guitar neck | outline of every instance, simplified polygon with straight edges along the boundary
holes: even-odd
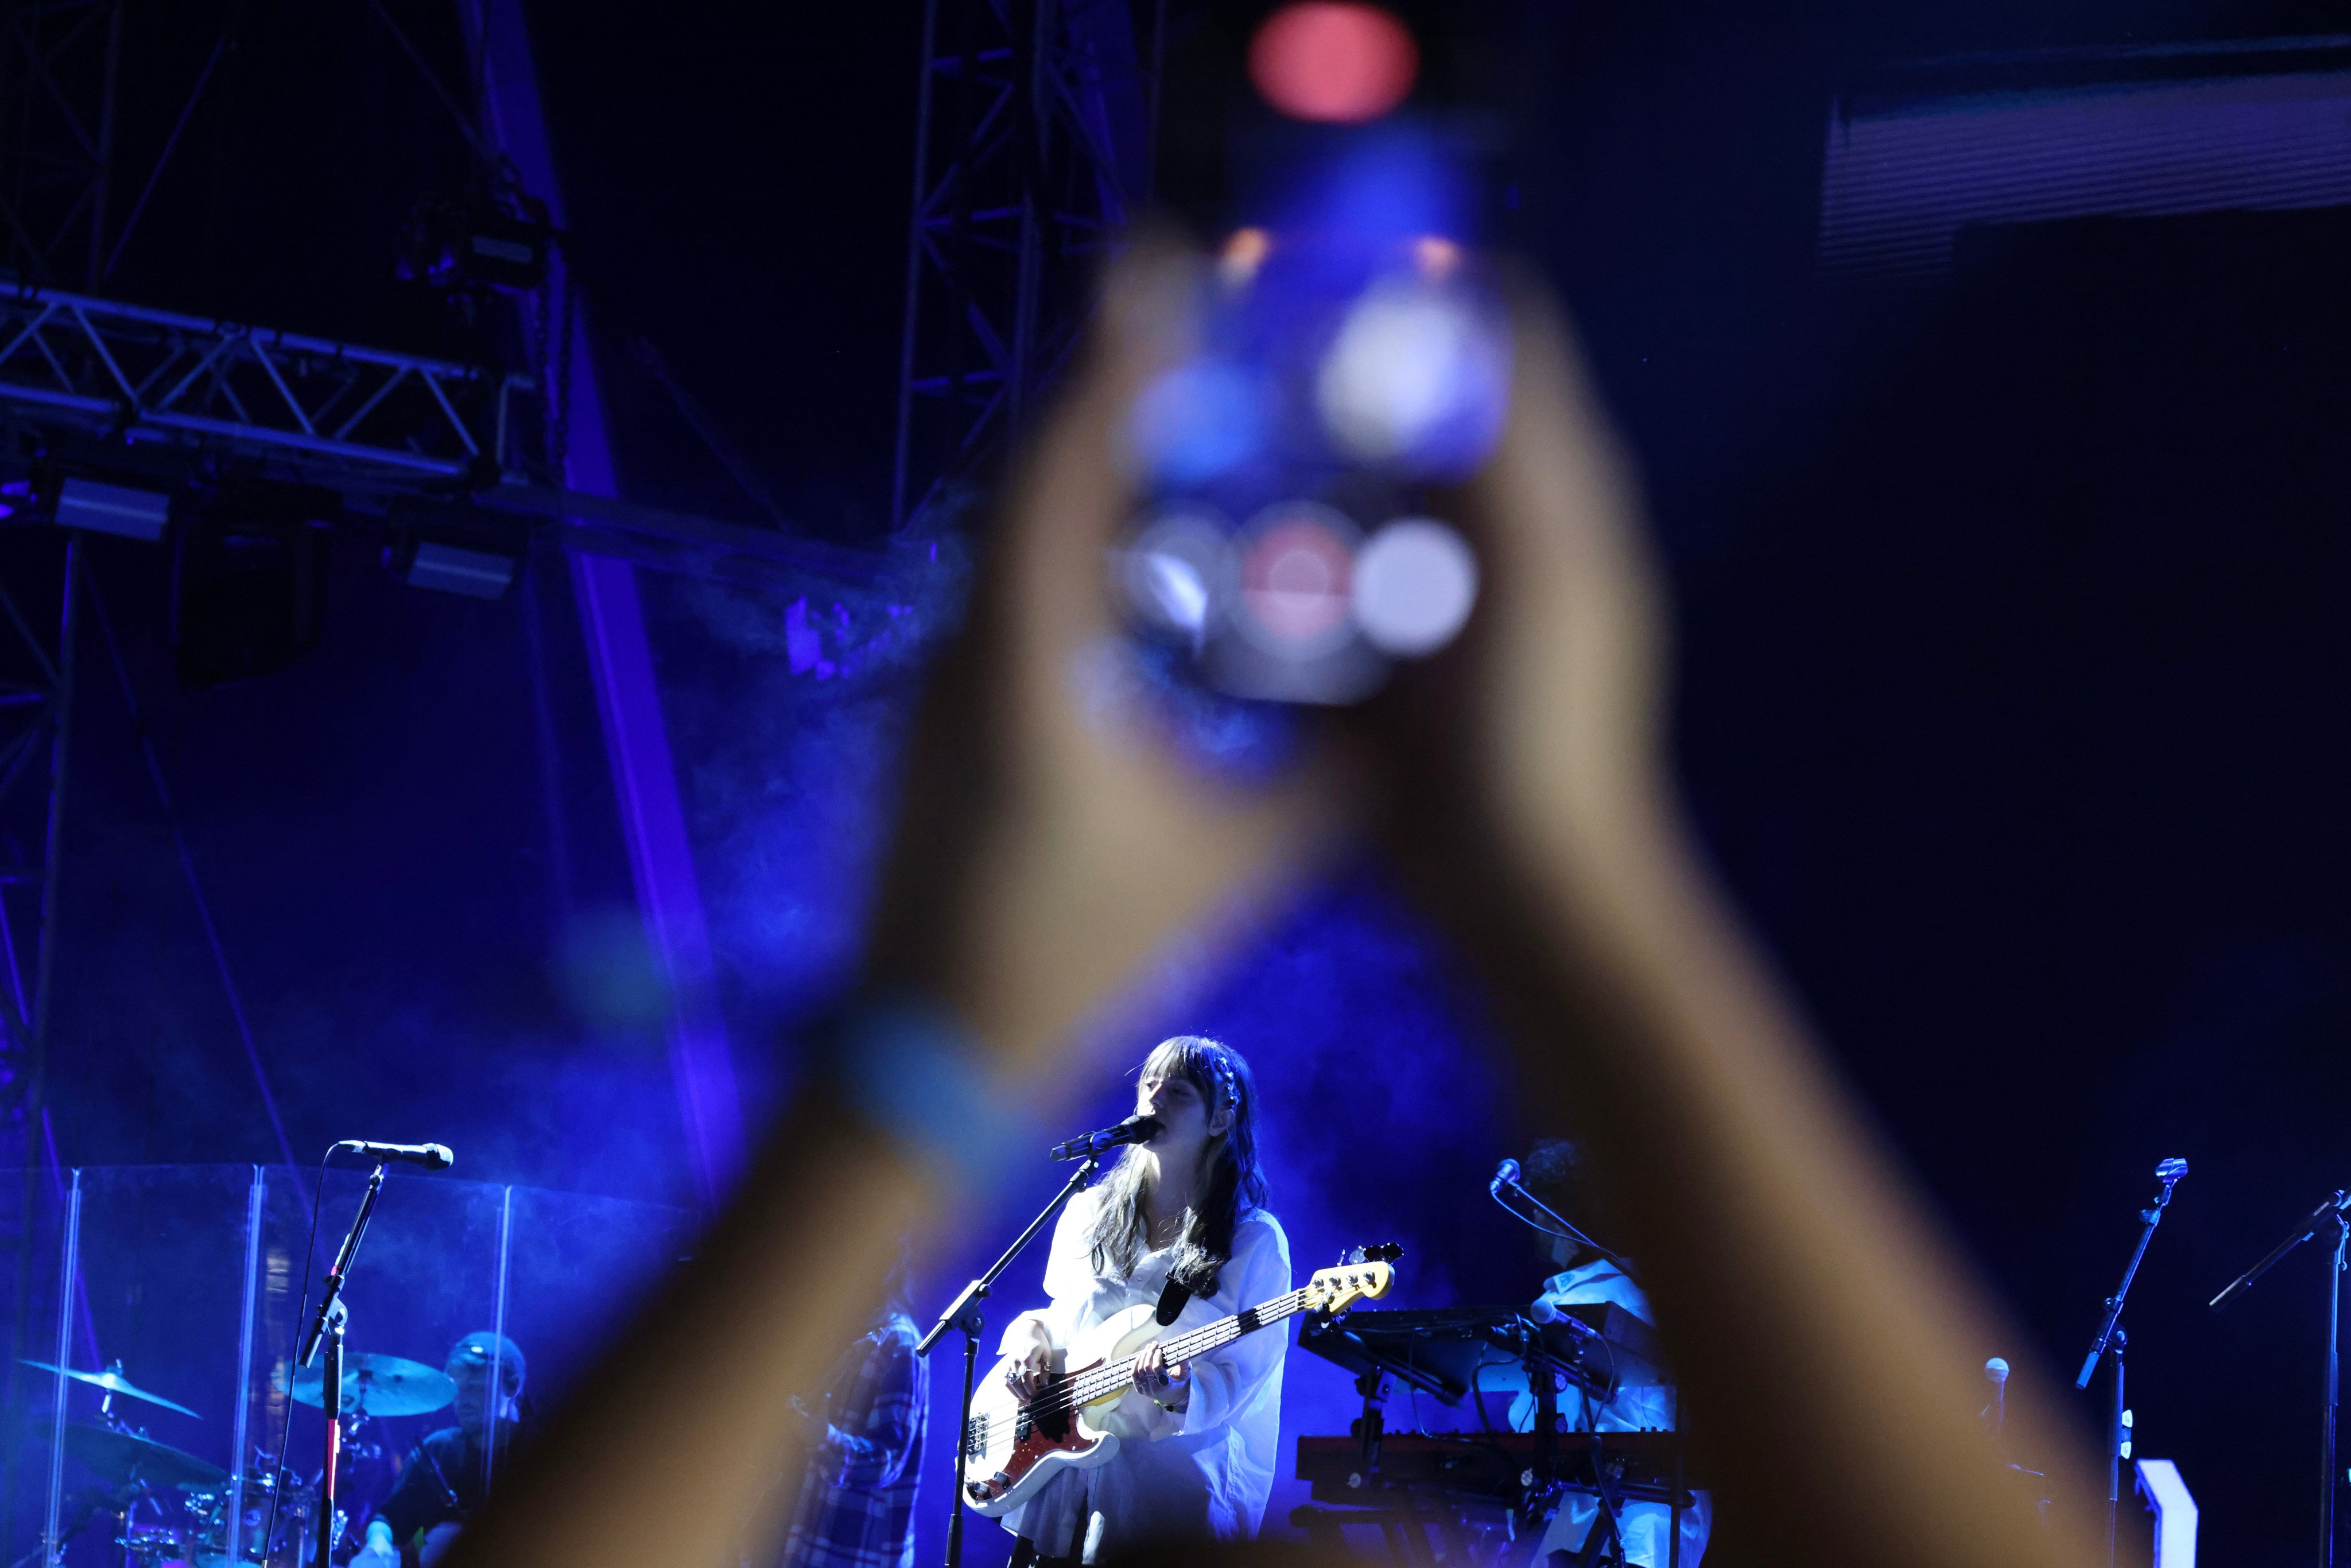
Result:
[[[1303,1311],[1309,1302],[1309,1291],[1296,1290],[1164,1343],[1165,1359],[1170,1364],[1186,1362]],[[1078,1403],[1091,1403],[1128,1382],[1132,1372],[1127,1365],[1102,1368],[1081,1378],[1074,1394]]]
[[[1184,1361],[1237,1340],[1259,1329],[1279,1322],[1304,1309],[1309,1292],[1299,1289],[1228,1317],[1167,1343],[1165,1353],[1169,1363]]]

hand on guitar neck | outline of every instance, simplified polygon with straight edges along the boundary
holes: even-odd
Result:
[[[1189,1395],[1189,1363],[1183,1361],[1168,1362],[1164,1342],[1155,1341],[1134,1358],[1132,1374],[1134,1386],[1164,1409],[1179,1414],[1187,1406]]]

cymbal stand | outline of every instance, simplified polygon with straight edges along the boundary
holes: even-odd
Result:
[[[1063,1206],[1090,1181],[1101,1164],[1101,1151],[1088,1155],[1063,1187],[985,1272],[969,1282],[917,1343],[916,1354],[926,1357],[950,1329],[964,1334],[964,1371],[959,1419],[955,1440],[956,1468],[955,1499],[949,1520],[946,1559],[946,1568],[961,1568],[967,1511],[966,1472],[978,1341],[986,1326],[981,1302],[987,1297],[995,1282]]]
[[[2351,1242],[2351,1193],[2337,1191],[2321,1203],[2296,1229],[2210,1301],[2209,1309],[2218,1312],[2241,1294],[2286,1254],[2331,1226],[2335,1237],[2328,1278],[2327,1336],[2322,1387],[2320,1531],[2318,1560],[2321,1568],[2332,1568],[2335,1561],[2335,1506],[2341,1478],[2336,1460],[2337,1413],[2339,1400],[2341,1283]]]
[[[2164,1159],[2155,1172],[2161,1187],[2151,1206],[2140,1211],[2141,1230],[2117,1290],[2105,1301],[2105,1313],[2077,1376],[2076,1389],[2086,1389],[2101,1359],[2111,1350],[2113,1359],[2106,1441],[2108,1478],[2106,1539],[2108,1566],[2114,1568],[2121,1485],[2121,1462],[2128,1444],[2130,1415],[2126,1407],[2124,1357],[2127,1339],[2119,1324],[2126,1296],[2178,1180],[2188,1172],[2185,1160]]]
[[[115,1391],[110,1388],[102,1391],[98,1412],[99,1423],[109,1430],[144,1438],[148,1434],[144,1426],[135,1425],[124,1416],[118,1413],[114,1406]],[[109,1364],[108,1371],[120,1375],[124,1365],[123,1359],[117,1357]]]

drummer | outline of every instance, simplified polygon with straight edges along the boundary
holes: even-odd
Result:
[[[486,1502],[492,1470],[506,1460],[506,1449],[520,1416],[520,1399],[528,1371],[523,1353],[511,1339],[486,1331],[465,1334],[452,1347],[444,1369],[455,1386],[455,1426],[431,1433],[409,1454],[399,1480],[377,1516],[388,1526],[404,1568],[432,1568],[463,1526]]]

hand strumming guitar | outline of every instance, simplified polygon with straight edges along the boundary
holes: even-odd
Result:
[[[1005,1375],[1005,1384],[1023,1401],[1031,1400],[1044,1387],[1050,1373],[1053,1348],[1041,1326],[1027,1319],[1025,1324],[1030,1335],[1030,1343],[1020,1347],[1007,1346],[1007,1353],[1012,1362]]]

